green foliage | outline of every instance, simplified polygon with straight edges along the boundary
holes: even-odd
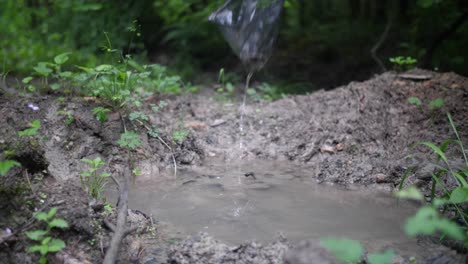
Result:
[[[364,250],[364,249],[360,242],[348,239],[337,239],[330,238],[326,239],[322,239],[320,245],[327,249],[335,256],[341,261],[348,263],[357,263],[361,260]]]
[[[63,240],[54,238],[47,236],[53,228],[58,228],[63,229],[68,228],[68,223],[63,219],[55,217],[58,208],[51,208],[48,213],[42,212],[37,213],[34,217],[39,221],[46,223],[47,227],[43,231],[42,229],[26,232],[26,236],[30,239],[39,243],[33,246],[28,249],[28,253],[40,252],[41,256],[39,263],[45,264],[47,261],[46,257],[48,253],[58,252],[65,248],[66,246]]]
[[[335,238],[329,238],[325,239],[321,239],[320,243],[322,247],[326,248],[328,250],[339,260],[345,263],[361,263],[362,257],[364,253],[364,248],[362,244],[358,241],[353,240],[344,238],[339,239]],[[381,253],[376,252],[368,254],[368,264],[390,264],[393,259],[395,255],[392,250],[387,250]]]
[[[104,107],[96,107],[92,109],[92,113],[96,118],[99,122],[104,123],[107,119],[107,113],[111,111],[110,110]]]
[[[262,83],[255,89],[251,88],[247,89],[247,93],[253,100],[258,101],[264,100],[271,101],[279,99],[283,96],[283,94],[278,86],[271,85],[267,83]]]
[[[397,57],[390,58],[389,61],[395,65],[396,70],[401,71],[409,70],[410,69],[414,68],[415,64],[417,63],[417,59],[410,57],[397,56]]]
[[[149,117],[143,113],[139,111],[137,111],[130,113],[129,118],[129,119],[133,121],[134,120],[139,120],[145,122],[145,121],[149,121]]]
[[[19,136],[32,136],[37,135],[40,128],[41,128],[41,124],[39,120],[35,120],[31,122],[30,121],[29,126],[30,128],[23,130],[18,132]]]
[[[436,98],[436,99],[430,102],[428,106],[429,110],[434,111],[432,110],[440,109],[444,104],[444,100],[441,98]]]
[[[392,263],[393,257],[394,259],[395,253],[391,250],[387,250],[381,253],[373,253],[368,255],[368,260],[369,264],[388,264]]]
[[[105,162],[99,157],[92,160],[88,159],[82,159],[82,163],[83,162],[88,164],[92,166],[86,171],[80,174],[80,179],[82,187],[87,190],[90,196],[98,201],[103,200],[103,194],[104,188],[107,183],[107,178],[111,176],[111,174],[103,172],[100,172],[100,168],[105,165]]]
[[[411,97],[409,97],[408,100],[409,103],[417,106],[421,106],[422,104],[421,100],[417,97],[413,96]]]
[[[219,100],[220,101],[229,101],[231,96],[233,95],[235,88],[234,86],[226,77],[224,68],[221,68],[218,75],[218,82],[219,84],[216,90],[215,99]]]
[[[141,144],[140,136],[134,132],[126,132],[122,134],[121,134],[120,138],[117,142],[122,148],[126,148],[129,150],[133,150],[142,145]]]
[[[468,224],[467,218],[468,214],[466,208],[459,205],[468,202],[468,186],[467,182],[468,172],[468,162],[463,145],[455,125],[449,112],[447,116],[452,129],[455,135],[456,139],[446,140],[439,145],[429,142],[419,142],[415,146],[423,146],[429,149],[436,154],[435,162],[436,166],[432,174],[431,205],[423,206],[416,214],[408,220],[405,226],[405,232],[411,236],[420,235],[431,235],[438,234],[458,240],[464,240],[467,244],[468,238],[466,231]],[[447,155],[446,152],[450,144],[457,144],[463,157],[464,163],[462,167],[458,168],[453,168]],[[414,199],[424,201],[423,196],[414,186],[397,192],[396,197]],[[452,177],[460,186],[451,189],[442,182],[443,177]],[[443,211],[455,216],[452,220],[439,215],[438,209],[443,206]],[[442,195],[436,197],[436,187],[442,190]],[[400,189],[406,179],[404,176],[400,185]]]
[[[11,168],[15,167],[16,166],[20,167],[22,165],[18,162],[13,160],[3,160],[1,161],[0,162],[0,176],[5,176]]]
[[[68,127],[74,120],[74,116],[70,112],[63,110],[61,110],[57,112],[60,115],[62,115],[66,117],[65,122],[65,123]]]
[[[173,131],[172,136],[173,141],[179,143],[183,142],[187,137],[189,135],[189,131],[185,129],[178,129],[180,130]]]

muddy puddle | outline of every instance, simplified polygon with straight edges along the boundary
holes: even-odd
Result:
[[[139,178],[133,185],[129,198],[130,208],[142,211],[161,221],[170,222],[185,233],[194,234],[203,231],[228,244],[236,244],[249,240],[268,242],[281,234],[291,241],[329,237],[346,237],[362,241],[368,250],[380,250],[384,248],[392,248],[401,254],[416,254],[420,250],[414,240],[408,238],[404,235],[402,227],[406,218],[416,210],[416,206],[405,202],[399,202],[389,194],[364,191],[350,191],[331,186],[317,184],[310,173],[310,168],[298,168],[288,163],[256,162],[247,164],[212,164],[196,169],[178,171],[177,180],[162,180],[158,177]]]

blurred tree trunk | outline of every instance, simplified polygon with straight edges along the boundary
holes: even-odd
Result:
[[[458,17],[455,21],[453,21],[447,29],[439,33],[435,38],[432,43],[429,47],[427,52],[423,59],[422,66],[428,68],[432,66],[432,63],[433,57],[437,49],[441,46],[443,42],[450,38],[468,19],[468,9],[465,9]]]

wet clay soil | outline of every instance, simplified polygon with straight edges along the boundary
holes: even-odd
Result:
[[[201,168],[206,164],[216,162],[220,164],[241,160],[246,164],[261,160],[292,163],[296,168],[307,168],[307,181],[320,184],[335,185],[346,189],[391,192],[400,184],[402,175],[409,166],[417,166],[404,185],[417,185],[427,193],[430,183],[431,162],[433,158],[429,150],[409,147],[412,143],[423,141],[439,143],[453,136],[444,112],[451,112],[463,142],[468,146],[468,79],[454,74],[417,71],[412,73],[431,76],[426,80],[413,80],[399,77],[392,73],[386,73],[365,82],[354,83],[329,91],[319,91],[309,95],[289,96],[274,102],[247,102],[244,119],[244,132],[239,134],[240,104],[235,98],[230,104],[213,99],[213,90],[206,88],[201,93],[176,96],[153,96],[145,99],[142,111],[149,116],[149,122],[157,128],[162,139],[169,143],[180,171]],[[50,257],[51,262],[60,263],[60,259],[72,259],[87,263],[100,263],[111,233],[102,224],[102,218],[113,220],[112,216],[98,206],[92,206],[79,184],[79,174],[87,168],[80,160],[100,156],[107,162],[109,172],[118,175],[125,164],[126,154],[115,144],[123,130],[118,113],[110,113],[106,122],[102,125],[91,115],[91,109],[99,105],[95,99],[68,98],[61,102],[55,95],[29,97],[12,94],[8,89],[0,95],[0,147],[2,151],[15,149],[12,158],[21,162],[24,168],[15,168],[1,180],[6,199],[1,202],[0,226],[2,231],[9,227],[14,230],[31,217],[31,211],[35,208],[55,206],[71,226],[67,231],[57,231],[57,235],[65,239],[68,246],[62,253]],[[125,239],[121,255],[121,262],[147,263],[241,263],[284,263],[303,263],[300,257],[322,257],[318,263],[334,263],[332,258],[313,241],[297,244],[280,240],[263,244],[245,243],[235,249],[206,235],[200,235],[178,243],[186,234],[171,223],[164,223],[157,215],[133,210],[129,212],[130,224],[140,228]],[[161,141],[148,135],[143,128],[136,126],[139,130],[143,145],[135,151],[135,165],[141,172],[136,181],[166,182],[174,179],[172,153]],[[22,234],[0,246],[0,263],[34,263],[38,258],[25,252],[30,243]],[[429,241],[421,240],[427,248],[427,260],[417,260],[424,263],[452,256],[451,261],[461,261],[462,255],[442,246],[434,250]],[[41,120],[40,136],[26,139],[17,137],[17,131],[24,129],[31,120]],[[172,142],[172,131],[187,129],[190,134],[181,142]],[[443,98],[445,103],[441,110],[429,111],[426,104],[437,98]],[[158,104],[162,99],[169,104],[156,113],[150,110],[150,104]],[[409,104],[407,99],[412,96],[418,96],[423,103],[422,108]],[[65,124],[66,116],[58,113],[62,110],[67,111],[75,117],[70,125]],[[25,183],[25,169],[33,186],[34,194]],[[447,153],[455,163],[460,155],[454,150]],[[395,263],[406,263],[409,259],[399,255]],[[34,111],[26,106],[30,103],[37,105],[40,111]],[[249,165],[239,168],[242,173],[251,172]],[[451,178],[443,179],[446,185],[454,184]],[[239,140],[243,140],[243,148],[239,148]]]

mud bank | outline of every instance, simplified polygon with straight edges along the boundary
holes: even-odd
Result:
[[[464,143],[468,146],[468,79],[451,73],[438,73],[418,70],[411,73],[428,78],[421,80],[399,77],[394,73],[386,73],[365,82],[354,83],[329,91],[320,91],[309,95],[289,96],[274,102],[248,102],[244,109],[243,132],[239,131],[241,110],[236,99],[229,103],[213,100],[213,91],[207,88],[201,94],[188,94],[176,97],[154,96],[146,98],[140,111],[148,115],[150,124],[155,126],[162,140],[151,137],[147,131],[136,125],[143,144],[135,152],[136,168],[142,171],[136,181],[159,178],[165,180],[172,178],[173,155],[180,169],[203,166],[205,162],[229,162],[241,159],[246,161],[273,160],[292,162],[310,171],[314,181],[351,189],[362,188],[390,192],[400,184],[402,175],[409,166],[416,166],[404,185],[417,185],[426,192],[430,186],[431,156],[429,150],[409,147],[413,143],[424,141],[439,143],[453,136],[445,112],[451,113]],[[107,246],[111,232],[103,227],[102,219],[113,221],[113,214],[92,205],[79,185],[79,174],[87,168],[80,160],[100,156],[106,161],[110,173],[118,174],[125,165],[126,154],[116,143],[123,131],[119,113],[109,113],[107,122],[99,123],[90,111],[100,103],[93,98],[71,98],[59,99],[54,95],[27,97],[4,92],[0,97],[0,150],[14,150],[12,157],[23,164],[23,168],[15,168],[1,180],[5,190],[20,186],[27,194],[22,201],[11,203],[2,202],[0,228],[17,228],[31,216],[31,212],[46,205],[58,207],[61,216],[71,224],[70,229],[61,233],[69,246],[61,257],[88,263],[99,263]],[[160,263],[169,257],[169,263],[196,263],[178,256],[189,256],[187,241],[179,246],[171,246],[183,237],[175,228],[157,221],[157,216],[151,217],[142,212],[130,211],[130,222],[139,229],[125,239],[121,262]],[[33,263],[37,259],[25,253],[30,243],[23,235],[18,235],[14,241],[2,244],[0,252],[5,263]],[[25,129],[31,120],[41,120],[39,136],[32,138],[19,138],[16,131]],[[257,253],[272,261],[264,263],[276,263],[288,250],[276,250],[276,258],[266,253]],[[231,263],[240,263],[241,257],[232,257],[232,250],[217,242],[211,244],[230,254]],[[441,109],[428,110],[428,102],[441,97],[445,103]],[[190,134],[179,142],[172,140],[172,133],[177,130],[187,130]],[[420,107],[407,103],[410,96],[417,96],[424,103]],[[168,105],[155,112],[151,110],[151,104],[157,105],[163,99]],[[252,246],[256,252],[271,251],[270,246]],[[33,192],[24,183],[25,169],[32,184]],[[72,122],[67,125],[65,111],[73,116]],[[38,112],[28,108],[29,103],[39,107]],[[239,247],[249,252],[252,248],[247,244]],[[211,240],[202,235],[196,242]],[[199,263],[221,263],[217,259]],[[447,248],[443,256],[454,253]],[[447,177],[446,184],[455,184]],[[169,142],[171,151],[162,141]],[[306,263],[299,260],[286,263]],[[408,259],[401,259],[399,263],[405,263]],[[17,193],[9,193],[13,198]]]

